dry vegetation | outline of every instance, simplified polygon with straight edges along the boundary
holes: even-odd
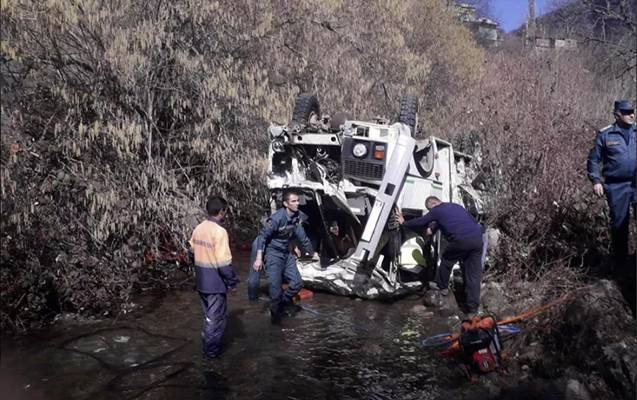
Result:
[[[346,111],[367,116],[390,113],[401,94],[436,87],[427,100],[432,104],[444,103],[466,81],[478,78],[483,55],[465,30],[455,28],[452,17],[438,1],[375,2],[323,2],[319,9],[312,1],[272,2],[182,0],[176,1],[2,1],[2,232],[2,327],[20,331],[45,316],[62,311],[94,313],[117,309],[126,302],[133,290],[163,271],[143,263],[146,251],[171,244],[179,250],[198,218],[203,198],[213,191],[227,197],[234,206],[234,236],[249,233],[266,200],[263,184],[266,128],[270,120],[287,121],[294,96],[301,91],[320,92],[322,103],[337,111]]]
[[[505,52],[486,55],[438,0],[383,1],[324,1],[319,8],[315,2],[174,0],[170,1],[115,0],[111,1],[1,0],[0,66],[2,74],[2,167],[1,328],[21,332],[62,311],[92,314],[119,311],[137,288],[154,286],[167,273],[159,261],[144,256],[161,248],[180,250],[199,216],[203,199],[211,192],[223,194],[233,205],[232,230],[235,238],[248,238],[266,202],[263,174],[265,165],[266,128],[270,121],[286,122],[296,93],[316,92],[326,113],[349,112],[364,118],[380,114],[393,116],[400,96],[409,92],[420,96],[426,132],[453,139],[468,151],[476,140],[481,144],[485,187],[493,192],[490,220],[507,234],[499,259],[500,270],[537,279],[547,268],[586,265],[594,258],[587,249],[602,249],[606,242],[602,201],[591,201],[583,172],[585,156],[596,128],[609,120],[608,107],[614,96],[635,96],[622,85],[604,85],[586,68],[587,54],[533,56],[527,53]]]
[[[611,80],[596,76],[586,67],[592,58],[584,52],[526,52],[509,50],[490,55],[488,63],[497,73],[485,74],[477,85],[468,90],[465,102],[455,109],[456,117],[448,117],[457,143],[470,152],[478,142],[482,161],[479,182],[489,194],[489,225],[498,227],[504,235],[497,262],[500,270],[506,272],[509,280],[527,279],[544,280],[550,287],[557,288],[569,281],[600,267],[608,250],[607,216],[605,200],[594,197],[585,173],[585,162],[597,130],[613,121],[611,110],[615,98],[631,98],[635,96],[633,78],[625,81]]]

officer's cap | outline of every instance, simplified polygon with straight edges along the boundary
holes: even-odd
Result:
[[[614,102],[614,111],[627,110],[634,110],[634,106],[633,105],[630,101],[626,100],[619,100]]]

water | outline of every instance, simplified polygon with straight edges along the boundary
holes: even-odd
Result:
[[[284,320],[281,326],[271,326],[265,302],[255,304],[247,301],[246,289],[243,283],[237,292],[229,296],[229,319],[225,339],[225,350],[221,358],[207,363],[202,360],[200,346],[201,312],[196,291],[183,291],[141,296],[134,301],[139,305],[135,312],[112,320],[91,323],[61,322],[45,333],[17,339],[3,339],[0,366],[0,391],[5,399],[285,399],[432,399],[443,397],[445,390],[465,384],[452,363],[418,347],[419,340],[430,335],[451,331],[457,319],[438,316],[425,309],[416,297],[391,302],[363,301],[316,292],[314,298],[303,302],[305,309]],[[247,254],[236,254],[235,269],[244,277],[247,270]]]

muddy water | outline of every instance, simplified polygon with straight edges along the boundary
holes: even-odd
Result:
[[[417,347],[420,338],[452,330],[458,319],[443,317],[424,308],[417,297],[403,299],[390,303],[363,301],[321,293],[302,303],[305,309],[284,320],[282,326],[271,326],[267,312],[267,303],[249,303],[244,283],[237,292],[229,296],[229,318],[222,358],[206,363],[201,359],[200,342],[201,314],[198,297],[193,290],[141,296],[134,301],[138,306],[134,312],[116,319],[89,323],[59,322],[46,333],[19,339],[3,338],[0,374],[0,392],[5,399],[355,399],[433,399],[441,397],[446,390],[466,384],[450,362],[433,356]],[[247,254],[236,254],[235,267],[244,278],[247,270]]]

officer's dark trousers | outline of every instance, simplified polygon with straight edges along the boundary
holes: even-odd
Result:
[[[265,255],[266,277],[267,277],[270,299],[270,310],[273,317],[277,318],[282,315],[284,304],[292,302],[293,297],[302,289],[302,279],[297,268],[295,256],[288,252],[281,252],[268,249]],[[288,283],[288,287],[283,293],[282,284],[284,279]]]
[[[635,188],[629,180],[628,182],[606,183],[604,186],[609,206],[611,223],[611,237],[616,266],[620,265],[625,261],[628,251],[629,223],[630,209],[631,204],[635,208]]]
[[[482,266],[481,261],[483,249],[483,243],[482,234],[475,237],[463,238],[448,242],[447,246],[442,255],[441,259],[441,263],[436,273],[435,281],[440,289],[446,289],[448,288],[451,271],[454,264],[459,261],[464,274],[465,280],[465,286],[466,304],[467,312],[476,312],[480,304],[480,287],[482,275]]]
[[[209,358],[217,357],[221,351],[221,344],[227,321],[227,316],[226,293],[219,293],[211,294],[199,292],[202,307],[204,315],[202,334],[202,348],[204,357]]]

